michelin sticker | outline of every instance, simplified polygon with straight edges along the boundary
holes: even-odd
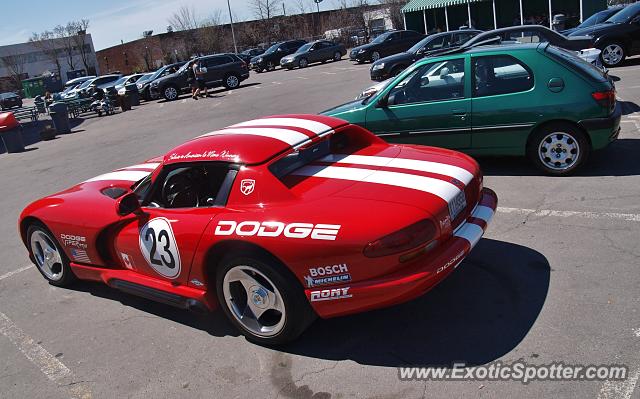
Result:
[[[151,268],[164,277],[171,279],[175,278],[179,275],[181,268],[180,256],[175,237],[168,219],[160,217],[149,220],[140,230],[139,241],[140,249],[145,259]]]

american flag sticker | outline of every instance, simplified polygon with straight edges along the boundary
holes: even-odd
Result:
[[[71,255],[74,260],[78,262],[85,263],[91,263],[90,259],[87,254],[88,253],[84,250],[76,249],[71,249]]]

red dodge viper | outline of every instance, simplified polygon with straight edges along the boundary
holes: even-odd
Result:
[[[234,325],[249,339],[264,344],[280,344],[297,338],[317,315],[323,318],[345,315],[401,303],[424,294],[452,272],[480,240],[497,207],[497,195],[483,186],[481,170],[472,158],[454,151],[430,147],[390,145],[363,128],[335,118],[311,115],[279,115],[245,122],[202,135],[169,151],[166,155],[95,177],[28,205],[19,218],[19,231],[32,259],[44,277],[53,285],[66,286],[78,279],[101,281],[116,289],[186,309],[211,311],[219,305]]]

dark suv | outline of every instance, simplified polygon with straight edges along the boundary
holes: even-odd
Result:
[[[459,31],[447,32],[430,35],[417,43],[407,51],[382,58],[372,64],[370,71],[370,76],[373,81],[381,81],[397,75],[416,61],[432,54],[437,53],[449,48],[458,47],[469,40],[482,32],[478,30],[461,30]]]
[[[367,61],[374,62],[383,57],[401,52],[406,51],[425,37],[424,35],[415,31],[404,30],[398,31],[389,31],[377,36],[374,40],[369,43],[352,49],[349,56],[351,60],[360,63]]]
[[[575,36],[588,35],[594,38],[595,47],[601,50],[601,57],[602,63],[609,67],[613,67],[621,65],[628,56],[640,54],[640,3],[635,3],[626,7],[608,19],[603,23],[582,29],[577,30],[568,35],[571,37]]]
[[[251,68],[257,72],[261,72],[265,70],[270,71],[275,69],[278,64],[279,66],[281,58],[294,53],[303,45],[307,43],[305,40],[291,40],[289,41],[280,42],[273,45],[262,54],[252,58],[250,64]]]
[[[205,83],[208,88],[223,86],[228,89],[234,89],[239,87],[241,81],[246,80],[249,76],[249,71],[246,63],[235,54],[226,53],[195,58],[198,61],[202,61],[202,66],[206,68],[205,77]],[[160,96],[169,101],[177,99],[180,94],[190,90],[190,86],[187,80],[189,75],[187,69],[191,63],[186,63],[176,72],[167,76],[155,80],[151,83],[150,88],[151,96]]]

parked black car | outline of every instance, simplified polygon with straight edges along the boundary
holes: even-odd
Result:
[[[603,23],[587,28],[578,30],[572,33],[569,37],[586,34],[592,37],[595,43],[595,47],[601,50],[601,59],[604,65],[608,67],[613,67],[621,65],[628,56],[640,54],[640,3],[634,3],[615,14]]]
[[[323,63],[329,60],[338,61],[347,53],[345,46],[342,44],[338,44],[325,40],[317,41],[305,44],[294,53],[284,57],[280,60],[280,64],[283,68],[292,69],[295,67],[306,68],[310,63],[319,62]]]
[[[15,93],[11,92],[6,92],[4,93],[0,93],[0,109],[3,110],[9,109],[15,107],[22,107],[22,98]]]
[[[594,26],[604,22],[611,17],[624,8],[620,6],[616,6],[597,12],[592,15],[579,25],[573,28],[561,31],[562,34],[566,36],[578,30],[580,30]]]
[[[367,44],[353,48],[350,53],[350,59],[359,63],[370,61],[374,62],[383,57],[401,52],[406,51],[426,36],[415,31],[407,30],[400,30],[398,31],[391,31],[383,33]]]
[[[279,65],[280,61],[283,57],[294,53],[303,45],[307,43],[305,40],[292,40],[288,41],[280,42],[273,45],[262,54],[252,58],[249,66],[257,72],[261,72],[265,70],[270,71],[275,69],[277,65]]]
[[[187,62],[180,62],[171,64],[162,67],[157,70],[150,76],[144,80],[141,79],[136,82],[140,95],[144,100],[149,101],[153,99],[157,99],[159,97],[159,93],[155,91],[155,97],[151,94],[150,88],[151,84],[156,80],[174,73],[178,71]]]
[[[242,52],[237,54],[240,58],[248,64],[249,64],[252,58],[262,54],[266,51],[265,50],[261,48],[257,47],[258,48],[253,48],[242,51]]]
[[[195,58],[198,61],[202,61],[203,67],[206,68],[205,77],[205,83],[208,88],[223,86],[230,90],[239,87],[241,81],[246,80],[249,76],[249,71],[246,63],[239,58],[236,54],[226,53]],[[177,72],[155,80],[150,84],[150,91],[152,96],[161,96],[169,101],[177,99],[181,93],[188,92],[191,88],[187,81],[188,77],[188,67],[191,63],[186,63]]]
[[[416,44],[407,51],[382,58],[374,62],[370,69],[370,76],[373,81],[381,81],[397,75],[409,66],[418,60],[446,49],[457,47],[483,32],[478,30],[461,30],[457,31],[439,33],[428,36]]]
[[[525,25],[503,28],[482,33],[476,36],[463,45],[470,46],[483,42],[495,39],[496,43],[501,43],[505,44],[514,43],[532,43],[547,42],[555,46],[574,51],[578,51],[593,47],[593,41],[590,37],[577,35],[569,37],[563,35],[544,26],[538,25]]]

